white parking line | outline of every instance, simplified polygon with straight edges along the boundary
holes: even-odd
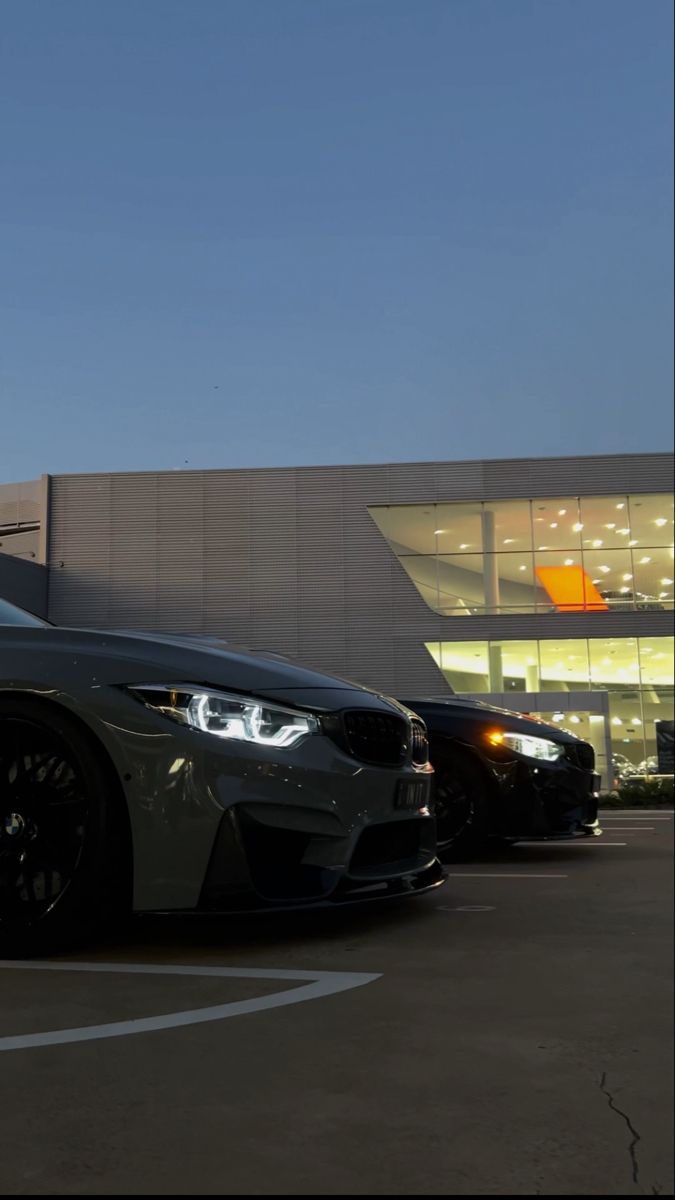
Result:
[[[614,810],[600,810],[599,814],[599,818],[603,820],[622,819],[626,817],[639,819],[645,817],[669,821],[673,819],[674,813],[666,811],[664,816],[664,809],[656,810],[648,810],[636,809],[628,810],[616,809]]]
[[[619,832],[630,832],[630,833],[642,831],[655,831],[655,826],[612,826],[611,831],[612,833]]]
[[[496,879],[500,878],[511,879],[565,879],[570,877],[566,874],[550,873],[541,874],[537,873],[483,873],[452,872],[448,874],[450,878],[466,878],[470,879],[479,878],[491,878]]]
[[[203,976],[217,978],[243,978],[301,982],[304,986],[249,999],[196,1009],[110,1023],[11,1036],[0,1037],[0,1051],[6,1051],[95,1040],[151,1032],[219,1020],[231,1017],[290,1005],[360,987],[379,978],[379,974],[347,972],[278,970],[116,963],[96,963],[20,961],[0,961],[0,969],[176,976]]]
[[[534,846],[540,849],[544,846],[548,848],[557,847],[555,848],[586,847],[591,846],[596,848],[600,846],[606,847],[611,846],[627,846],[626,842],[609,842],[600,837],[594,837],[587,840],[568,840],[558,841],[554,840],[548,841],[519,841],[518,846]]]
[[[438,906],[437,911],[446,912],[477,912],[494,911],[496,906],[478,905],[466,905],[464,906],[451,907],[445,906]]]

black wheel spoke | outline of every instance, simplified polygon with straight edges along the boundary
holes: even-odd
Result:
[[[31,923],[45,915],[63,895],[76,872],[83,850],[87,829],[88,797],[76,763],[67,747],[56,733],[28,719],[10,717],[3,722],[0,733],[0,920],[19,917]]]
[[[473,799],[458,774],[453,774],[452,769],[441,771],[436,791],[436,813],[438,840],[441,847],[451,844],[455,840],[465,831],[472,821],[474,809]]]

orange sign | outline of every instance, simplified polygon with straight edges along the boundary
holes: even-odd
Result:
[[[560,567],[536,567],[536,574],[539,581],[559,611],[569,612],[576,611],[608,611],[609,607],[587,574],[581,566],[562,566]]]

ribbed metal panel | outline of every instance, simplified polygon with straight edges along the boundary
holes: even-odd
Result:
[[[652,635],[672,633],[672,614],[658,612],[593,614],[512,614],[496,617],[442,618],[428,608],[370,517],[368,506],[440,501],[672,491],[673,456],[667,454],[537,460],[421,463],[319,468],[128,473],[53,477],[49,535],[50,616],[59,623],[212,633],[258,648],[274,650],[392,693],[438,691],[441,677],[423,643],[441,641]]]

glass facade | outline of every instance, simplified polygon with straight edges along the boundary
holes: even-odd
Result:
[[[370,514],[427,605],[441,615],[458,616],[509,613],[674,609],[673,495],[645,494],[596,497],[554,497],[546,499],[369,507]]]
[[[583,692],[604,692],[608,694],[610,728],[613,754],[626,757],[635,766],[657,758],[657,722],[672,722],[674,714],[673,684],[674,642],[673,637],[643,637],[621,638],[605,637],[516,641],[505,640],[446,642],[430,642],[425,646],[455,692],[473,694],[512,693],[516,708],[518,693],[573,694],[574,704],[563,711],[546,713],[550,720],[558,720],[572,732],[593,741],[593,723],[603,719],[584,709]]]

